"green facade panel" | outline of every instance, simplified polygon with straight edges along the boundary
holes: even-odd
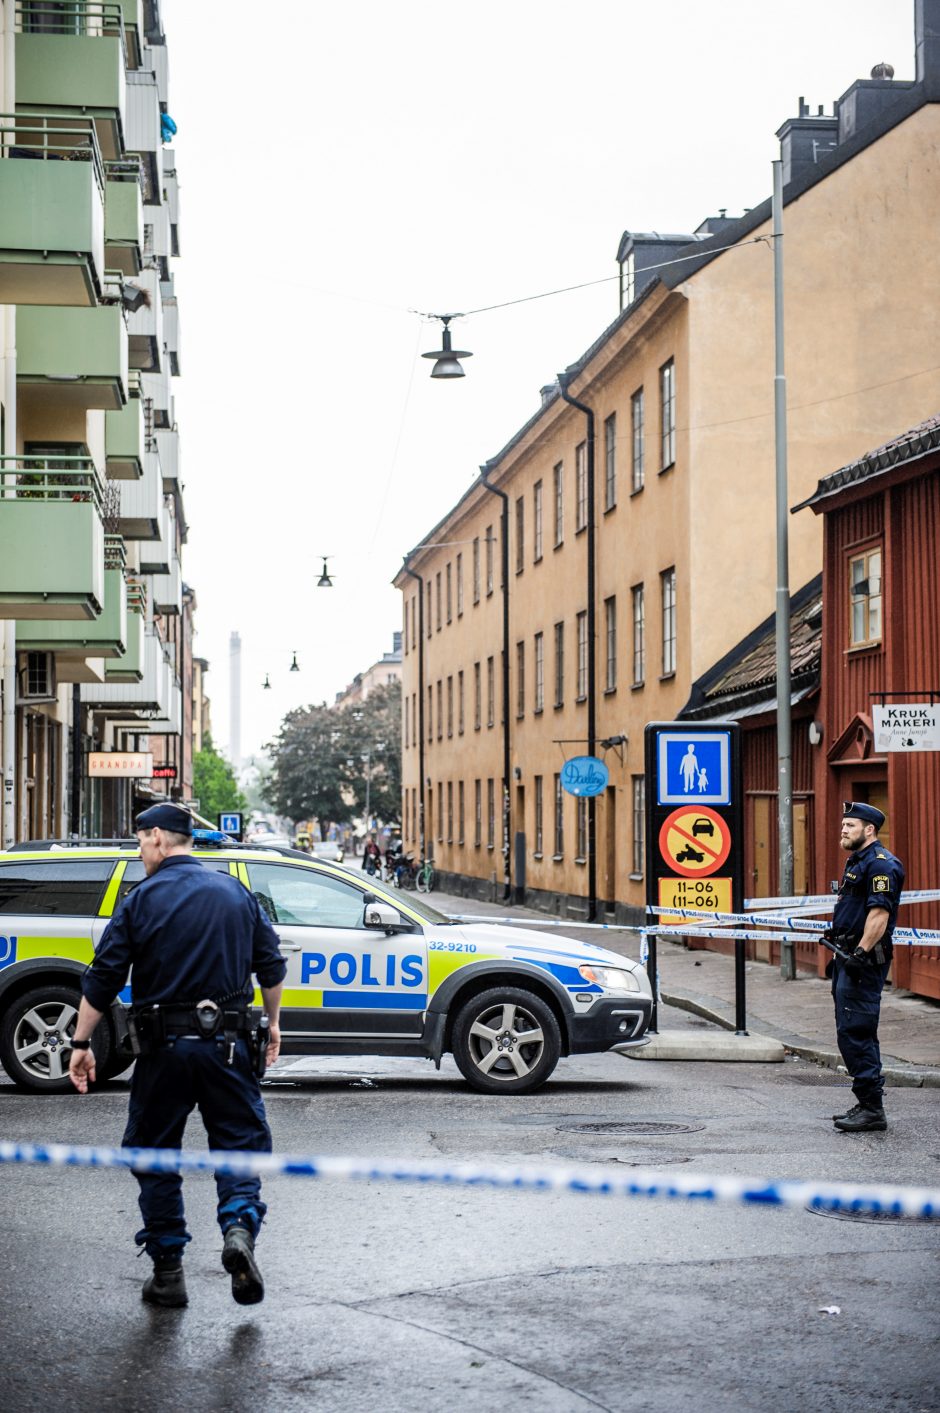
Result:
[[[118,36],[95,36],[62,34],[22,33],[16,36],[15,50],[16,98],[18,107],[86,108],[91,110],[123,113],[125,106],[125,74],[123,50]]]
[[[105,662],[105,680],[109,683],[137,683],[142,680],[144,668],[144,619],[142,613],[129,608],[127,615],[125,653],[120,657]]]
[[[110,244],[131,244],[141,247],[143,240],[143,207],[142,194],[139,182],[129,181],[107,180],[106,185],[105,212],[105,241]]]
[[[103,611],[105,586],[104,534],[97,506],[92,501],[53,501],[21,495],[14,499],[0,499],[0,614],[1,618],[36,619],[95,619]]]
[[[142,399],[133,396],[120,411],[105,411],[105,444],[108,473],[117,479],[139,479],[143,474],[145,443],[145,432]]]
[[[123,391],[122,402],[126,400],[128,380],[128,353],[127,334],[121,310],[115,305],[87,309],[52,306],[29,306],[17,311],[17,377],[30,379],[45,378],[60,379],[83,378],[120,385]]]
[[[121,569],[105,569],[104,574],[104,599],[102,612],[92,621],[58,620],[20,620],[16,626],[17,647],[24,651],[58,651],[78,655],[121,659],[126,650],[128,633],[128,617],[126,583]]]
[[[15,252],[53,253],[68,252],[75,258],[93,258],[99,278],[103,271],[103,221],[102,200],[92,161],[67,161],[12,159],[0,160],[0,260],[7,260]]]

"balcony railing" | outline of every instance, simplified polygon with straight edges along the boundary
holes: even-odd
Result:
[[[95,620],[101,615],[105,592],[103,525],[104,491],[93,462],[89,457],[63,455],[54,457],[0,456],[0,618]]]
[[[105,170],[93,119],[78,116],[64,120],[61,114],[0,114],[0,143],[3,157],[31,160],[64,161],[83,161],[91,163],[100,196],[104,199]]]
[[[61,35],[89,37],[119,37],[126,66],[129,62],[128,47],[122,5],[104,0],[70,0],[64,5],[54,0],[17,0],[15,7],[15,27],[18,32],[28,34]]]
[[[73,455],[58,455],[54,457],[14,456],[0,456],[0,483],[1,491],[0,510],[5,499],[87,502],[94,504],[100,516],[103,512],[103,486],[94,463],[89,457]]]

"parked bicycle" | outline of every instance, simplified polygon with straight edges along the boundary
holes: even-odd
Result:
[[[415,886],[418,891],[425,894],[429,893],[433,890],[435,879],[435,872],[431,860],[425,860],[417,871],[415,882]]]

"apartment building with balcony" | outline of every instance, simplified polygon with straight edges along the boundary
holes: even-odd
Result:
[[[171,263],[179,248],[179,200],[175,156],[163,143],[169,70],[159,0],[0,0],[0,544],[0,630],[2,645],[3,844],[28,836],[126,832],[136,810],[151,798],[188,798],[192,791],[191,707],[193,594],[183,584],[180,561],[186,537],[172,381],[180,372],[179,319]],[[149,754],[159,769],[154,778],[88,775],[90,752]]]
[[[430,853],[451,887],[472,895],[508,883],[515,895],[581,916],[604,907],[630,917],[644,904],[644,725],[679,717],[697,681],[773,612],[775,599],[774,368],[770,201],[734,219],[722,214],[683,234],[624,232],[618,251],[621,311],[590,348],[541,394],[541,404],[446,515],[408,553],[395,582],[403,598],[403,823],[406,845]],[[934,310],[940,290],[940,257],[933,234],[940,211],[936,173],[940,142],[940,3],[926,0],[915,8],[916,80],[896,81],[883,70],[850,86],[828,115],[804,105],[779,131],[784,179],[790,502],[809,496],[820,477],[936,410],[939,391]],[[610,767],[610,787],[594,802],[569,797],[559,786],[563,760],[594,749]],[[795,591],[810,583],[823,567],[819,528],[805,515],[790,524],[790,581]]]

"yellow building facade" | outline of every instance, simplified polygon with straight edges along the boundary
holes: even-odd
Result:
[[[643,729],[648,721],[675,719],[698,678],[775,609],[773,256],[769,201],[740,219],[705,224],[674,262],[630,286],[621,315],[564,377],[569,394],[594,412],[594,576],[588,581],[588,418],[553,386],[543,390],[541,406],[452,509],[407,556],[396,581],[403,598],[403,830],[407,847],[430,854],[450,888],[480,896],[510,880],[516,896],[576,915],[588,913],[592,808],[559,790],[563,760],[589,749],[590,641],[594,646],[595,735],[611,781],[594,808],[594,890],[598,905],[628,915],[644,903]],[[804,114],[784,127],[786,324],[790,504],[805,498],[831,466],[844,464],[940,407],[935,308],[940,298],[940,258],[935,237],[940,211],[940,110],[921,74],[916,84],[873,79],[853,86],[827,119]],[[799,515],[790,523],[790,584],[794,592],[821,570],[822,550],[818,525]],[[508,497],[508,694],[503,702],[503,502],[491,487]],[[831,156],[808,164],[801,153],[833,133]]]

